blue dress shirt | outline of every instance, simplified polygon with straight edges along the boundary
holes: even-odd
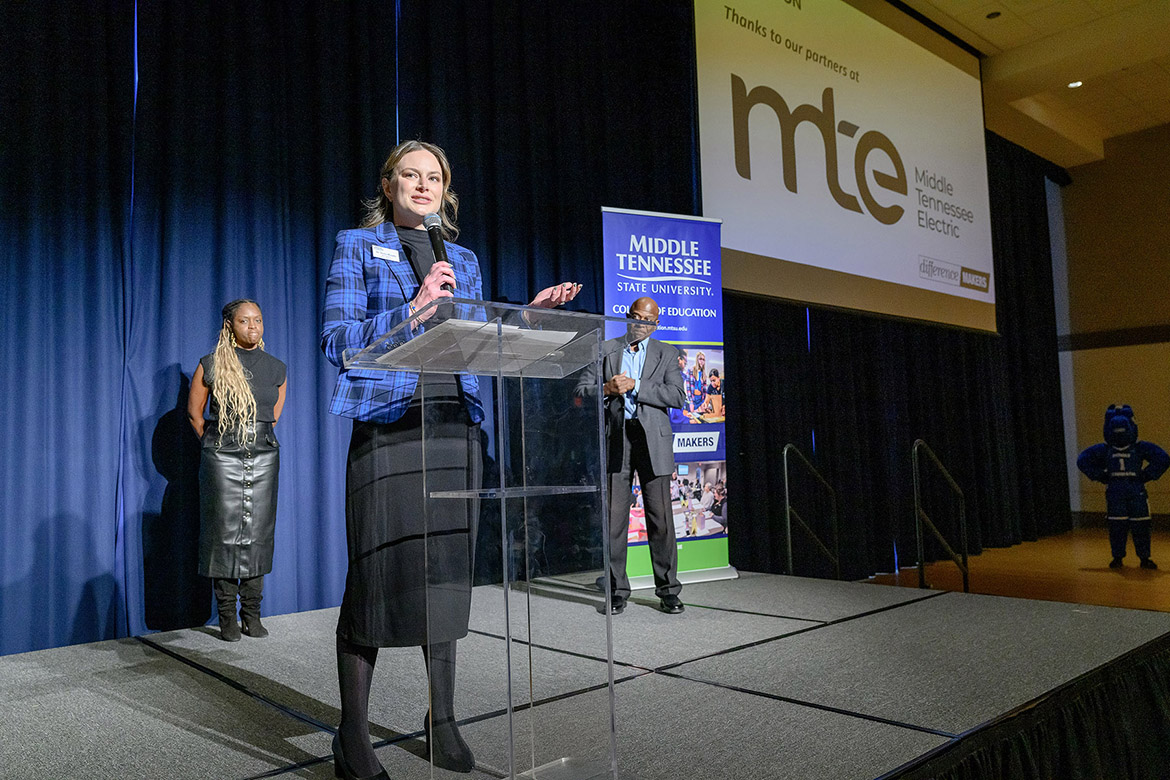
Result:
[[[640,381],[646,358],[646,350],[641,342],[627,345],[622,354],[622,373],[635,381],[635,387],[624,395],[624,419],[637,419],[637,398],[640,387]]]

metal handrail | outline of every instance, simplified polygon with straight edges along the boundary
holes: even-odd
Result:
[[[787,571],[791,575],[794,569],[792,547],[792,518],[796,519],[800,526],[822,552],[834,565],[837,579],[841,579],[839,546],[836,491],[804,455],[794,443],[787,443],[783,449],[785,510],[785,515],[787,550]],[[830,501],[833,550],[831,551],[812,530],[792,507],[790,499],[788,456],[790,451],[795,453],[808,470],[828,491]]]
[[[922,529],[925,524],[950,558],[961,571],[964,592],[969,593],[969,576],[967,532],[965,510],[965,498],[962,490],[934,452],[924,440],[917,438],[912,447],[912,461],[915,513],[915,524],[918,559],[919,587],[926,588],[924,543]],[[959,500],[959,531],[961,538],[962,555],[959,557],[922,508],[919,463],[919,450],[926,452]]]

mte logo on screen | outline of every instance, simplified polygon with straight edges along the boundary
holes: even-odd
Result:
[[[836,120],[833,88],[824,88],[821,108],[806,103],[790,110],[787,102],[776,90],[762,84],[748,91],[744,79],[733,73],[731,79],[735,169],[743,179],[751,179],[751,154],[748,117],[753,106],[762,104],[772,109],[779,121],[781,154],[784,186],[792,193],[797,194],[795,132],[801,122],[809,122],[819,130],[824,142],[826,179],[830,193],[838,205],[850,211],[863,213],[857,197],[842,188],[838,166],[838,133],[852,139],[861,128],[852,122]],[[908,184],[902,158],[891,140],[879,130],[867,130],[857,139],[853,167],[857,190],[869,214],[880,223],[890,225],[900,221],[905,209],[896,203],[882,204],[873,194],[866,173],[872,173],[874,182],[881,188],[896,195],[907,196]],[[867,169],[870,154],[875,151],[882,151],[894,167],[893,173]]]

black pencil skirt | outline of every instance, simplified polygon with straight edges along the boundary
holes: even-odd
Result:
[[[271,422],[255,422],[255,439],[244,446],[234,435],[225,433],[221,442],[216,421],[207,421],[201,443],[201,460],[199,473],[201,524],[199,551],[199,574],[213,578],[250,578],[267,574],[272,571],[278,487],[279,447]]]
[[[422,645],[459,639],[467,634],[470,606],[471,582],[479,501],[464,499],[423,499],[426,492],[479,489],[483,478],[478,424],[472,423],[461,400],[428,400],[425,484],[423,465],[422,410],[413,403],[403,417],[391,424],[355,421],[348,455],[346,485],[346,524],[349,565],[337,631],[341,638],[358,645],[378,647]]]

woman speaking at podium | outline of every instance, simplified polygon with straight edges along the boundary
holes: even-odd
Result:
[[[422,419],[426,414],[427,491],[479,489],[481,472],[479,423],[484,417],[476,376],[427,375],[425,408],[415,373],[341,370],[329,411],[354,419],[346,472],[346,529],[349,566],[337,630],[337,652],[342,721],[333,744],[336,772],[344,778],[387,777],[372,749],[368,728],[368,697],[379,647],[421,646],[430,679],[430,709],[423,720],[429,754],[435,766],[467,773],[475,766],[472,752],[458,731],[454,711],[455,642],[468,633],[476,502],[455,500],[433,504],[429,516],[424,511],[422,460]],[[441,147],[421,141],[405,141],[393,149],[381,169],[379,193],[367,203],[361,228],[340,231],[326,286],[321,347],[330,362],[342,369],[345,351],[364,348],[432,302],[446,298],[482,299],[482,279],[477,259],[470,250],[450,242],[456,236],[457,198],[451,187],[451,168]],[[530,305],[552,308],[573,299],[581,286],[568,283],[544,289]]]

